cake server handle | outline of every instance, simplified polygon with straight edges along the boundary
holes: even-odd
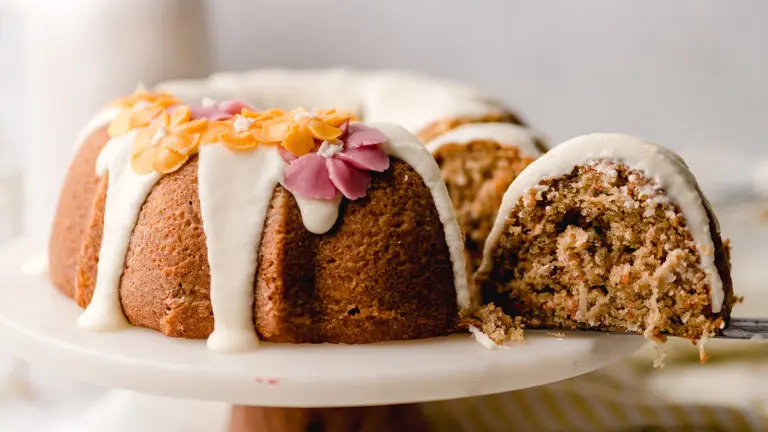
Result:
[[[731,318],[729,325],[720,334],[714,337],[728,339],[754,340],[758,342],[768,342],[768,318]]]

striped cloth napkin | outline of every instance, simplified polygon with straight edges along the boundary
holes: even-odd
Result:
[[[663,397],[664,389],[648,383],[659,382],[659,377],[675,387],[688,385],[674,378],[684,371],[696,368],[706,374],[718,374],[723,370],[715,368],[710,372],[705,372],[709,365],[688,364],[684,361],[677,365],[667,365],[667,371],[652,368],[650,356],[641,355],[586,375],[557,383],[519,391],[482,397],[424,404],[422,409],[435,430],[466,431],[566,431],[575,432],[672,430],[679,431],[768,431],[768,419],[766,415],[766,398],[739,405],[728,402],[708,403],[695,402],[701,398],[692,397],[690,403],[677,398]],[[701,385],[702,379],[712,384],[711,390],[732,401],[727,390],[718,391],[722,381],[698,377],[697,382]],[[738,369],[751,378],[754,371],[750,371],[740,363]],[[692,392],[703,391],[698,387],[688,386]],[[765,356],[758,356],[756,361],[765,363]],[[731,392],[740,392],[739,388],[731,388]]]

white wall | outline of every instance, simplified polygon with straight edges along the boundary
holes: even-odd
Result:
[[[622,131],[644,135],[676,148],[691,144],[737,146],[768,151],[768,4],[765,0],[728,1],[664,0],[642,1],[619,0],[539,1],[390,0],[386,2],[320,1],[245,2],[234,0],[209,0],[214,23],[216,64],[226,70],[268,65],[315,66],[342,64],[411,68],[473,81],[519,107],[532,122],[558,141],[589,131]]]
[[[724,149],[742,152],[741,161],[768,154],[768,1],[664,0],[554,0],[545,2],[538,0],[390,0],[383,2],[344,0],[309,1],[200,0],[206,2],[214,69],[242,69],[264,66],[318,67],[344,65],[414,69],[473,82],[518,108],[555,143],[579,134],[594,131],[619,131],[642,135],[682,152],[686,158],[709,155],[691,164],[704,182],[731,179],[734,173],[744,177],[749,173],[732,160],[724,165],[719,157]],[[27,131],[20,126],[36,112],[22,112],[15,101],[24,99],[25,88],[36,85],[26,73],[24,88],[18,67],[23,53],[18,19],[0,2],[0,135],[0,159],[20,163],[19,150]],[[83,70],[49,98],[55,109],[45,111],[68,110],[81,117],[98,109],[102,99],[84,80],[99,86],[98,72],[105,62],[103,51],[89,50],[98,53],[66,70]],[[50,8],[55,3],[58,28],[79,27],[90,0],[18,0],[14,3]],[[129,8],[158,3],[190,5],[176,0],[112,0],[99,7]],[[57,157],[43,170],[50,178],[42,188],[58,184],[68,161]],[[138,24],[124,23],[119,31],[147,38]],[[110,49],[103,41],[109,26],[103,24],[93,38],[101,49]],[[35,213],[38,221],[45,221],[54,204],[46,201]],[[59,134],[62,147],[69,148],[77,126],[72,124],[71,131]],[[27,59],[26,64],[48,64],[42,59]],[[57,74],[55,67],[34,74]],[[35,127],[45,128],[45,117]],[[66,37],[51,42],[66,44]],[[133,55],[142,50],[132,46]]]
[[[19,104],[15,101],[20,95],[18,87],[21,78],[18,64],[21,56],[20,29],[15,15],[10,13],[2,13],[3,9],[0,9],[0,171],[4,170],[6,166],[15,164],[18,160],[13,149],[22,133],[12,125],[18,117]]]
[[[19,234],[21,227],[21,215],[18,210],[21,194],[18,185],[22,176],[18,170],[18,165],[21,159],[20,149],[23,133],[21,128],[16,127],[15,123],[19,116],[20,106],[17,102],[20,93],[17,87],[20,80],[20,68],[16,67],[20,56],[19,27],[13,15],[0,13],[0,242]]]

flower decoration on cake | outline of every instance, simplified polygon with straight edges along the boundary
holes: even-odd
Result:
[[[287,148],[278,147],[282,159],[289,164],[284,173],[283,186],[297,196],[315,199],[333,199],[339,193],[352,200],[364,197],[371,183],[370,171],[382,172],[389,168],[389,157],[381,147],[388,141],[385,135],[377,129],[360,123],[350,123],[346,121],[338,126],[339,134],[323,141],[317,146],[313,143],[315,150],[298,156]]]
[[[115,119],[111,122],[108,128],[108,132],[111,137],[123,135],[131,130],[149,125],[154,119],[170,107],[180,103],[178,99],[171,94],[160,92],[151,92],[141,89],[137,89],[132,95],[119,99],[112,103],[112,106],[116,106],[122,109]]]
[[[208,126],[208,120],[204,118],[192,119],[190,106],[182,105],[173,110],[173,114],[163,111],[153,120],[149,126],[139,130],[134,142],[131,164],[136,174],[148,174],[154,171],[165,174],[178,170],[190,157],[198,152],[201,136],[206,130]]]
[[[286,114],[281,110],[277,109],[273,109],[262,112],[257,112],[248,108],[243,108],[240,113],[236,115],[232,121],[222,122],[212,122],[208,132],[203,139],[203,143],[207,144],[211,142],[220,142],[231,150],[238,151],[245,151],[250,150],[262,144],[276,144],[275,142],[271,142],[264,139],[262,133],[262,128],[265,123]]]
[[[274,119],[265,122],[262,127],[262,135],[265,141],[278,142],[295,156],[301,156],[313,150],[316,146],[316,140],[325,141],[337,139],[343,132],[341,126],[345,123],[354,119],[352,115],[346,111],[333,109],[328,110],[310,111],[299,108]]]

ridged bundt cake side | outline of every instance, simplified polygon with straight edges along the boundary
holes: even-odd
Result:
[[[100,179],[95,173],[96,160],[109,137],[105,126],[88,134],[80,144],[63,184],[49,243],[49,274],[54,284],[63,294],[74,298],[78,263],[88,230],[87,221],[91,220],[90,214],[94,206],[94,201],[100,186]]]
[[[275,111],[228,114],[223,106],[191,107],[157,97],[135,101],[105,129],[96,129],[81,142],[63,190],[50,247],[50,264],[55,286],[87,309],[79,324],[99,331],[121,327],[121,320],[161,331],[170,337],[209,338],[209,348],[237,351],[252,346],[257,336],[267,341],[362,343],[441,336],[457,330],[460,309],[470,306],[462,238],[446,188],[434,159],[415,136],[393,125],[381,124],[374,128],[355,123],[342,123],[347,117],[337,111],[284,113]]]
[[[313,342],[354,343],[419,338],[449,334],[455,329],[458,312],[453,284],[453,271],[439,216],[431,204],[431,195],[412,168],[401,161],[394,160],[391,169],[375,176],[366,198],[346,203],[339,220],[332,230],[322,235],[312,234],[304,227],[296,201],[283,187],[278,186],[273,194],[260,248],[260,258],[255,287],[255,321],[260,338],[267,341],[300,343]],[[210,298],[210,272],[197,187],[197,160],[192,160],[183,167],[158,181],[144,204],[132,236],[120,285],[121,306],[131,324],[158,330],[171,337],[206,338],[212,333],[214,322]],[[79,263],[75,296],[80,306],[85,307],[90,303],[95,285],[103,224],[107,178],[103,178],[95,199]]]

